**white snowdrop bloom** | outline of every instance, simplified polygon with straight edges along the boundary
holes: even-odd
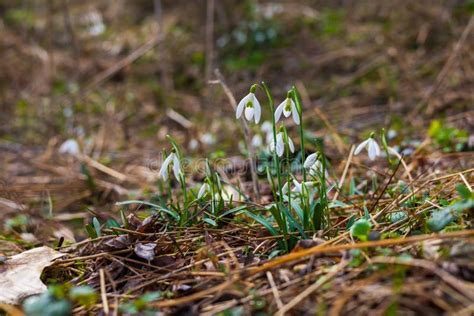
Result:
[[[301,193],[302,189],[302,184],[300,184],[297,180],[293,179],[292,182],[294,187],[292,188],[291,189],[292,192],[297,192]],[[289,182],[286,182],[282,189],[282,193],[285,194],[287,194],[290,189],[290,185]]]
[[[168,171],[170,165],[174,166],[173,167],[173,171],[175,178],[179,180],[181,177],[182,173],[181,168],[181,164],[178,156],[176,153],[172,152],[165,160],[163,163],[161,168],[159,172],[159,177],[166,181],[167,180],[169,176]]]
[[[271,134],[273,131],[273,127],[272,123],[268,121],[264,121],[261,126],[261,130],[266,134]]]
[[[285,147],[285,140],[284,133],[280,131],[277,135],[276,140],[276,152],[279,157],[282,157],[284,153]],[[288,135],[288,146],[291,152],[294,153],[295,149],[294,144],[290,137]],[[270,149],[271,151],[275,151],[275,145],[273,141],[270,144]]]
[[[258,134],[257,134],[253,136],[251,143],[254,148],[257,148],[262,146],[263,142],[262,136]]]
[[[308,170],[310,174],[310,175],[315,176],[321,175],[323,171],[323,166],[322,162],[318,159],[318,155],[317,153],[313,153],[307,157],[304,163],[304,168]],[[327,179],[328,175],[328,174],[327,170],[325,170],[325,176]]]
[[[299,182],[295,179],[293,179],[293,186],[294,186],[291,190],[292,192],[297,193],[303,193],[303,183],[307,190],[311,188],[314,187],[315,183],[314,181]],[[286,194],[287,192],[288,194],[289,186],[288,181],[282,188],[282,193]]]
[[[198,193],[198,198],[202,198],[203,197],[209,192],[210,192],[210,187],[208,183],[206,181],[201,187]]]
[[[302,193],[303,191],[303,182],[299,183],[297,180],[293,180],[293,183],[295,187],[294,188],[292,191],[298,193]]]
[[[368,151],[369,158],[373,161],[376,157],[381,155],[381,151],[379,146],[373,137],[374,136],[369,137],[369,138],[358,145],[354,152],[354,155],[358,155],[364,148]]]
[[[261,113],[261,108],[260,104],[255,95],[254,92],[251,92],[245,96],[239,103],[236,110],[236,118],[238,119],[242,116],[243,112],[245,117],[250,122],[253,118],[256,124],[260,123]]]
[[[289,95],[277,108],[275,112],[275,120],[277,123],[280,119],[282,114],[287,118],[291,115],[292,115],[294,121],[298,126],[300,123],[300,118],[296,105]]]
[[[188,146],[189,146],[189,149],[194,150],[196,150],[199,146],[199,144],[198,140],[195,139],[191,139]]]
[[[60,146],[59,151],[60,154],[66,154],[74,156],[80,154],[80,147],[78,143],[75,139],[68,139]]]
[[[387,132],[387,137],[388,139],[392,139],[396,137],[397,136],[397,132],[395,130],[391,129]]]
[[[304,166],[304,168],[307,169],[311,168],[318,160],[318,154],[316,153],[314,153],[310,155],[305,159]]]
[[[205,133],[200,137],[200,141],[204,144],[209,146],[215,144],[216,142],[216,138],[213,134],[209,133]]]
[[[262,132],[265,133],[265,140],[267,145],[270,145],[273,141],[273,126],[271,122],[267,121],[264,121],[261,127]]]

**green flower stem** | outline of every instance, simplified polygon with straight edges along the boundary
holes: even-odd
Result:
[[[393,167],[393,162],[390,155],[388,148],[388,144],[386,138],[386,133],[384,128],[382,128],[381,137],[383,148],[386,154],[387,162],[390,167]]]
[[[287,168],[287,174],[288,194],[288,210],[290,213],[292,208],[291,201],[291,172],[290,155],[289,150],[290,149],[286,148],[286,152]],[[285,146],[288,146],[288,136],[286,130],[286,128],[284,133],[285,137]]]
[[[293,98],[297,108],[300,120],[299,131],[300,140],[301,144],[301,161],[303,168],[303,182],[307,182],[307,177],[305,168],[304,167],[304,163],[306,158],[305,155],[305,144],[304,135],[303,116],[302,105],[299,98],[297,90],[295,86],[293,86],[292,89]]]
[[[280,169],[280,161],[278,156],[276,152],[276,147],[277,139],[275,115],[274,116],[275,109],[272,96],[265,82],[262,82],[262,86],[267,96],[271,112],[272,119],[273,137],[274,145],[273,156],[274,164],[276,168],[278,185],[279,195],[277,202],[277,208],[279,213],[282,214],[279,203],[283,201],[282,184],[281,174]],[[286,218],[283,214],[282,218],[283,217],[285,224],[283,228],[283,233],[285,237],[285,242],[287,238],[287,231]]]
[[[179,183],[180,182],[183,195],[183,200],[184,198],[183,205],[183,210],[181,218],[180,219],[181,223],[180,227],[181,226],[187,221],[189,213],[187,197],[187,192],[186,183],[184,175],[181,175],[180,179]]]
[[[322,168],[320,178],[320,193],[319,191],[320,199],[320,204],[322,208],[323,216],[326,215],[327,227],[330,228],[330,219],[328,209],[327,189],[326,182],[326,177],[327,163],[324,151],[322,139],[321,141],[317,141],[318,149],[318,150],[320,154],[322,164]]]

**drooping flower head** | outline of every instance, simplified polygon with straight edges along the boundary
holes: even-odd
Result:
[[[248,121],[254,120],[257,125],[260,121],[261,115],[261,108],[260,104],[255,95],[257,85],[252,85],[249,94],[242,98],[237,107],[236,112],[236,118],[238,119],[242,116],[243,112],[245,117]]]
[[[297,108],[295,103],[291,97],[291,92],[290,90],[287,94],[287,98],[276,108],[275,113],[275,120],[277,123],[280,119],[282,114],[287,118],[291,115],[292,115],[294,121],[298,126],[300,123],[300,116]]]
[[[277,133],[276,138],[276,144],[273,142],[270,143],[270,150],[272,151],[276,151],[277,155],[280,157],[282,157],[284,153],[285,147],[285,145],[288,145],[289,149],[293,154],[295,150],[294,144],[290,137],[287,134],[284,129],[285,128],[281,128],[279,132]]]
[[[309,189],[311,189],[315,187],[316,186],[316,182],[312,181],[300,182],[295,179],[292,180],[293,184],[293,188],[291,188],[291,192],[297,194],[307,194]],[[290,191],[291,183],[286,182],[282,189],[282,194],[286,194]]]
[[[261,128],[262,132],[265,134],[265,138],[267,145],[270,145],[273,141],[273,126],[271,122],[267,121],[266,121],[262,123]]]
[[[209,193],[210,193],[210,185],[206,182],[204,182],[200,189],[198,193],[198,199],[199,199],[205,196]]]
[[[59,149],[59,153],[63,154],[67,154],[72,156],[76,156],[80,154],[81,150],[80,149],[79,143],[74,139],[69,139],[62,143],[62,144]]]
[[[381,151],[379,146],[375,139],[374,138],[375,133],[372,132],[369,138],[358,145],[354,152],[354,155],[358,155],[364,148],[367,150],[370,160],[374,160],[376,157],[381,155]]]
[[[310,175],[315,176],[321,176],[323,171],[323,166],[322,162],[318,159],[318,154],[316,153],[312,153],[314,154],[309,155],[306,159],[303,167],[309,171]],[[325,172],[325,176],[327,179],[329,175],[326,169]]]
[[[163,163],[159,172],[159,177],[166,181],[169,177],[169,173],[168,171],[171,164],[172,166],[173,172],[176,179],[180,181],[182,173],[180,160],[177,154],[176,154],[173,150],[169,156],[168,154],[168,156]]]

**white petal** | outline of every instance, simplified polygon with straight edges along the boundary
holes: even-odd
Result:
[[[170,163],[171,163],[174,154],[172,153],[167,157],[163,163],[159,172],[159,177],[163,178],[165,180],[169,179],[168,178],[168,169]]]
[[[202,197],[209,191],[209,187],[208,183],[204,183],[201,187],[198,194],[198,198],[201,198]]]
[[[281,134],[280,132],[277,136],[276,152],[279,157],[283,156],[284,150],[284,144],[282,132]]]
[[[164,181],[168,180],[169,175],[168,174],[168,170],[167,168],[163,169],[163,166],[159,173],[159,177],[163,179]]]
[[[244,97],[239,103],[236,110],[236,117],[238,120],[241,116],[243,112],[244,108],[245,108],[249,98],[251,97],[250,93]]]
[[[288,191],[288,186],[289,186],[288,182],[286,182],[282,189],[282,193],[287,193]]]
[[[368,139],[364,141],[358,145],[354,152],[354,155],[358,155],[362,150],[363,149],[365,148],[368,143],[369,143],[370,139]]]
[[[182,175],[181,168],[181,164],[179,160],[179,158],[176,154],[172,154],[174,155],[173,160],[173,170],[174,176],[175,176],[177,180],[181,180],[181,173]]]
[[[304,168],[308,169],[309,168],[314,165],[317,160],[317,156],[318,157],[317,153],[312,153],[314,154],[310,154],[306,159],[304,163]]]
[[[319,175],[322,171],[322,167],[323,169],[322,163],[318,160],[312,165],[311,170],[314,174],[318,174],[319,172]]]
[[[273,152],[275,149],[275,145],[273,141],[273,138],[272,141],[268,143],[268,145],[270,152]]]
[[[379,156],[381,155],[381,151],[380,148],[378,144],[374,139],[373,141],[373,146],[375,146],[376,155]]]
[[[272,133],[268,133],[266,136],[266,140],[267,144],[272,144],[274,141],[273,137],[273,133],[271,132]]]
[[[267,121],[266,121],[262,123],[261,130],[266,133],[269,134],[267,133],[272,133],[273,131],[273,126],[271,122]]]
[[[64,154],[74,155],[73,156],[80,154],[80,148],[78,142],[74,139],[68,139],[61,145],[59,149],[59,153]]]
[[[255,111],[253,107],[246,107],[245,110],[245,118],[249,121],[253,118],[254,114]]]
[[[263,143],[262,136],[258,134],[257,134],[253,136],[251,143],[253,147],[261,147]]]
[[[293,100],[291,100],[291,105],[292,109],[293,117],[294,122],[298,125],[300,124],[300,116],[298,112],[297,108]]]
[[[371,138],[368,144],[368,153],[370,160],[374,160],[378,155],[380,152],[380,150],[377,143],[372,139]]]
[[[275,122],[278,122],[280,120],[283,110],[285,106],[285,101],[283,101],[277,108],[275,112]]]
[[[294,191],[300,193],[302,193],[302,183],[297,182],[299,181],[293,180],[293,184],[295,185]]]
[[[291,152],[294,153],[295,151],[294,143],[293,142],[289,136],[288,137],[288,144]]]
[[[255,118],[255,122],[257,125],[260,121],[261,115],[261,107],[259,102],[254,94],[253,95],[253,101],[254,109],[255,113],[254,114]]]
[[[285,102],[285,106],[283,112],[284,116],[288,118],[291,114],[291,100],[288,99],[288,98],[283,102]],[[290,101],[290,109],[288,111],[286,106],[289,101]]]

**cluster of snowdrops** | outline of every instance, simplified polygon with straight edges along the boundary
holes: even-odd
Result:
[[[266,135],[265,140],[268,150],[272,156],[273,168],[266,166],[267,178],[271,186],[275,202],[265,206],[271,216],[265,216],[264,212],[252,210],[244,205],[230,210],[236,213],[244,213],[261,224],[273,234],[286,236],[293,232],[297,232],[305,238],[308,231],[315,231],[326,227],[330,225],[328,216],[330,204],[327,195],[332,190],[339,190],[337,181],[329,179],[328,166],[323,150],[323,146],[319,146],[317,151],[306,156],[303,120],[303,108],[297,90],[293,87],[289,90],[285,99],[275,107],[272,95],[263,81],[260,85],[255,84],[251,86],[248,94],[241,99],[236,108],[236,120],[243,119],[259,125],[262,117],[262,106],[256,95],[257,89],[263,90],[268,100],[268,106],[271,112],[271,122],[264,122],[260,128]],[[204,219],[209,224],[216,225],[219,215],[217,209],[225,205],[221,178],[212,168],[208,161],[206,169],[206,176],[200,188],[195,190],[192,195],[194,199],[190,200],[188,196],[185,173],[183,169],[183,156],[181,150],[172,137],[168,136],[173,150],[168,154],[164,154],[165,159],[159,171],[159,177],[166,183],[170,183],[170,171],[181,185],[184,199],[184,210],[193,201],[209,201],[212,209]],[[397,151],[387,145],[385,134],[381,132],[382,150],[377,142],[375,133],[371,134],[369,138],[360,143],[354,150],[355,155],[360,154],[365,148],[371,161],[384,154],[387,158],[391,155],[399,156]],[[285,119],[294,121],[299,131],[300,142],[301,172],[294,174],[289,162],[295,151],[295,145],[285,125]],[[260,144],[261,140],[255,138],[248,146],[252,146],[256,143]],[[366,219],[361,219],[365,226],[370,225]],[[228,207],[225,213],[230,213]]]

